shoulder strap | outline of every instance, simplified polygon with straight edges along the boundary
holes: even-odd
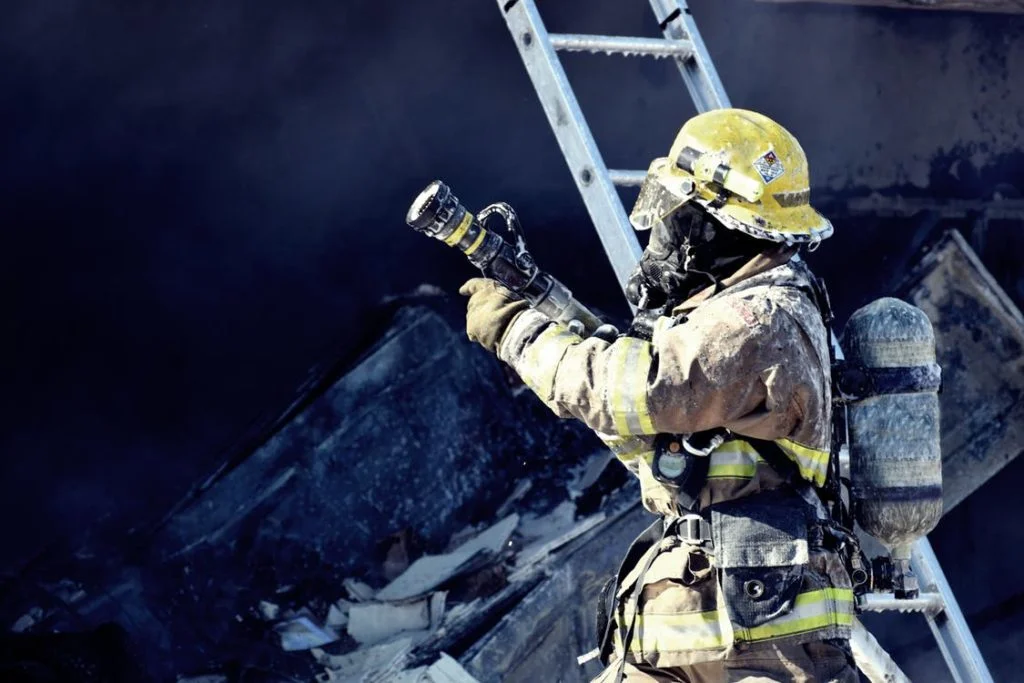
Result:
[[[833,405],[832,426],[832,438],[825,485],[818,493],[830,510],[830,517],[844,529],[852,529],[853,519],[843,501],[841,491],[842,485],[839,468],[839,452],[845,441],[846,422],[843,412],[838,409],[842,406],[837,378],[841,373],[843,364],[836,357],[832,326],[835,319],[827,289],[823,280],[805,268],[809,282],[805,285],[789,285],[806,293],[819,310],[828,337],[827,342]],[[774,449],[770,448],[787,460],[774,443],[769,442]]]

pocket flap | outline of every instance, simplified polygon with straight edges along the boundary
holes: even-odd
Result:
[[[804,569],[809,560],[807,534],[809,519],[805,502],[790,492],[770,491],[714,506],[710,512],[716,563],[721,571],[721,584],[727,612],[733,623],[745,628],[759,626],[791,611],[802,583]]]
[[[801,498],[775,491],[774,490],[716,505],[711,510],[711,521],[716,563],[722,569],[746,567],[783,567],[803,565],[809,561],[807,537],[808,521],[806,505]]]

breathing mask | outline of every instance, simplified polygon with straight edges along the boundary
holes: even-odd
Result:
[[[627,284],[627,298],[635,305],[644,310],[656,309],[679,303],[700,289],[718,282],[765,248],[765,244],[744,234],[725,227],[695,203],[677,206],[672,213],[653,222],[650,226],[650,241]]]

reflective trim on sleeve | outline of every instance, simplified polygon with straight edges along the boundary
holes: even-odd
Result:
[[[546,328],[525,349],[521,357],[513,366],[524,383],[544,401],[550,401],[554,392],[554,380],[559,363],[568,348],[581,342],[582,338],[557,323]]]
[[[610,346],[607,364],[607,405],[616,433],[621,435],[638,434],[656,434],[651,421],[647,395],[647,386],[652,361],[651,346],[648,342],[634,338],[622,337]]]
[[[802,477],[818,487],[824,486],[826,480],[830,451],[816,449],[797,443],[788,439],[779,439],[775,442],[791,460],[795,462]]]
[[[719,649],[726,647],[727,643],[723,634],[717,611],[675,614],[637,614],[634,635],[630,643],[630,654],[642,659],[644,653],[677,652],[696,650]],[[623,652],[621,635],[616,628],[614,644],[617,652]]]
[[[645,460],[649,465],[653,464],[654,451],[651,439],[638,436],[613,436],[598,433],[598,435],[609,449],[613,452],[618,459],[627,465],[639,459]]]
[[[551,319],[535,309],[528,309],[515,316],[511,324],[505,332],[498,346],[498,357],[516,368],[527,346],[541,331],[552,323]]]
[[[736,640],[757,641],[800,634],[829,627],[852,625],[854,611],[853,594],[852,589],[836,588],[826,588],[798,594],[792,611],[776,618],[765,624],[747,629],[735,627]]]
[[[712,479],[732,478],[745,479],[750,479],[755,476],[757,469],[757,463],[763,460],[751,444],[745,441],[737,439],[732,439],[722,444],[710,454],[709,468],[707,478]]]

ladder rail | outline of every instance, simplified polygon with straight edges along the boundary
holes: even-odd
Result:
[[[684,82],[699,114],[718,108],[729,108],[731,104],[723,85],[685,0],[649,0],[664,36],[671,40],[688,40],[694,49],[690,59],[675,59]]]
[[[957,683],[993,683],[993,679],[982,656],[972,633],[965,620],[954,595],[928,539],[924,536],[913,544],[911,564],[920,579],[922,587],[936,592],[942,596],[943,608],[939,613],[925,613],[928,624],[950,671]]]
[[[573,91],[533,0],[519,0],[511,4],[506,0],[497,0],[561,149],[621,288],[625,291],[626,283],[642,251]]]
[[[857,667],[871,683],[912,683],[909,679],[881,646],[870,632],[863,625],[860,620],[855,618],[852,627],[850,646]]]

